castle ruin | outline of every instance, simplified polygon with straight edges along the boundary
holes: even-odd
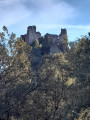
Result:
[[[64,40],[64,36],[67,35],[67,30],[65,29],[61,29],[61,31],[60,35],[48,34],[47,32],[46,36],[47,34],[50,40],[50,53],[54,54],[55,53],[64,52],[65,50],[65,46],[63,43],[62,45],[60,44],[65,42],[63,42]],[[37,40],[42,37],[40,32],[36,32],[36,26],[29,26],[27,30],[27,34],[23,35],[22,36],[23,39],[29,46],[33,41]]]

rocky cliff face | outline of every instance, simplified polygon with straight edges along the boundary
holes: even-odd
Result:
[[[47,34],[50,40],[50,53],[55,53],[64,52],[65,51],[65,47],[64,46],[66,45],[62,45],[61,49],[60,46],[60,45],[64,40],[64,36],[67,35],[67,30],[65,29],[61,29],[61,31],[60,35],[48,34],[47,32],[46,36]],[[22,37],[27,44],[29,45],[34,41],[37,39],[41,38],[41,33],[40,32],[36,32],[36,26],[29,26],[27,30],[27,34],[23,35],[22,36]]]

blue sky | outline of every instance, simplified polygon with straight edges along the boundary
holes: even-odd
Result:
[[[4,25],[8,27],[9,31],[10,32],[15,32],[18,38],[19,36],[26,33],[27,29],[28,26],[35,25],[37,26],[37,31],[40,31],[42,35],[45,35],[45,33],[60,34],[60,32],[61,28],[65,28],[67,29],[69,41],[71,41],[75,40],[83,35],[87,35],[90,30],[90,0],[0,0],[0,30],[2,30],[2,26]]]

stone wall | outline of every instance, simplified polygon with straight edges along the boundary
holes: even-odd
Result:
[[[51,42],[51,44],[54,44],[59,41],[59,36],[57,35],[52,34],[48,34],[48,36]]]
[[[52,44],[54,45],[50,45],[50,54],[58,53],[61,52],[61,51],[58,45],[56,44]]]
[[[50,39],[51,43],[50,48],[50,53],[55,53],[64,52],[65,50],[65,45],[63,44],[62,46],[60,50],[60,43],[62,42],[63,43],[64,41],[64,36],[67,35],[67,30],[65,29],[61,29],[61,32],[59,36],[57,35],[55,35],[49,34]]]

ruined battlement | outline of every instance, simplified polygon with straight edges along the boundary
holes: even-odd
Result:
[[[32,32],[36,32],[36,26],[29,26],[27,29],[27,34],[30,30]]]
[[[62,35],[67,34],[67,30],[66,29],[62,29],[61,27],[61,31],[60,35]]]

